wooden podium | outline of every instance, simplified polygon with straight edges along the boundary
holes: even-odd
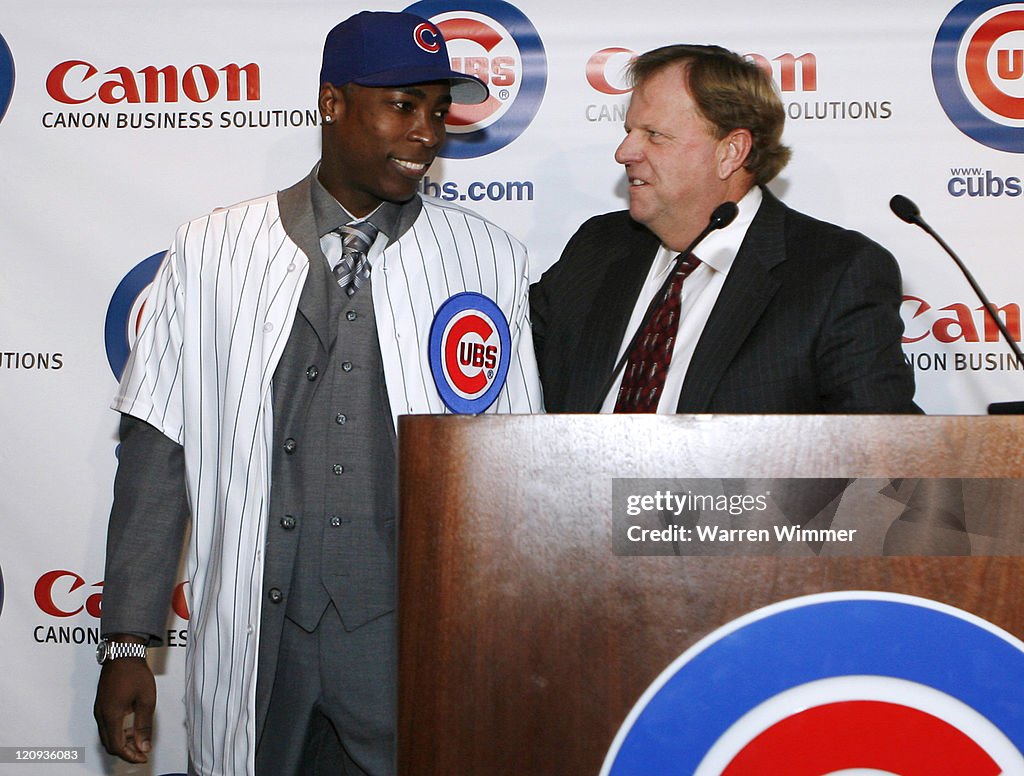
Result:
[[[920,596],[965,609],[1024,638],[1024,557],[620,557],[611,552],[613,478],[1024,478],[1024,417],[763,416],[565,416],[403,417],[400,422],[401,495],[399,612],[400,674],[398,772],[406,775],[596,775],[618,729],[643,690],[684,650],[718,627],[762,606],[801,595],[838,590],[881,590]],[[1024,536],[1024,504],[1007,516]]]

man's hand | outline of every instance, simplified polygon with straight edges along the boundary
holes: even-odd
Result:
[[[155,676],[144,658],[126,657],[113,660],[103,665],[98,684],[94,713],[103,745],[110,754],[115,755],[130,763],[146,763],[151,749],[152,724],[156,700]],[[130,726],[126,728],[127,718],[132,713],[134,718]]]

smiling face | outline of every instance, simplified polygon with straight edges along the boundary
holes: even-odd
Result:
[[[750,134],[745,130],[736,130],[719,138],[714,128],[701,114],[687,87],[685,64],[674,64],[654,73],[635,87],[625,119],[626,136],[614,154],[616,161],[624,165],[629,183],[630,213],[633,219],[647,226],[670,248],[681,251],[705,227],[713,210],[724,201],[738,201],[751,185],[751,176],[741,167],[749,151]]]
[[[350,83],[340,88],[327,83],[321,88],[319,106],[324,119],[320,179],[327,190],[354,216],[361,217],[373,211],[382,201],[403,202],[411,198],[445,139],[445,118],[451,105],[450,88],[448,82],[432,82],[402,87],[365,87]]]

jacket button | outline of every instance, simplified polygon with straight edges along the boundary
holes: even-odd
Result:
[[[293,530],[296,524],[295,518],[291,515],[286,515],[280,519],[280,526],[285,530]]]
[[[354,321],[357,317],[357,312],[350,310],[346,314],[346,319],[349,321]]]
[[[341,521],[340,517],[336,515],[332,515],[330,519],[330,525],[333,527],[337,527],[341,525]]]
[[[312,365],[307,368],[306,372],[306,376],[309,381],[315,381],[319,375],[319,371],[317,365]]]
[[[284,441],[283,445],[283,449],[286,454],[290,455],[294,453],[297,448],[297,443],[295,439],[289,437]]]
[[[338,475],[342,475],[344,472],[344,466],[340,464],[334,464],[332,467],[333,474]]]
[[[353,367],[352,362],[348,361],[344,361],[341,365],[343,371],[348,372],[352,371]]]
[[[283,594],[281,590],[277,588],[271,588],[268,592],[268,598],[270,602],[275,604],[280,603],[283,599]]]
[[[344,425],[347,421],[347,416],[341,412],[336,415],[335,422],[339,425]]]

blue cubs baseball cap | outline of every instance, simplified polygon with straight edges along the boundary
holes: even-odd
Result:
[[[488,87],[479,79],[452,69],[444,38],[436,26],[428,20],[413,14],[401,12],[377,12],[363,11],[338,24],[328,33],[324,47],[320,84],[329,83],[340,86],[349,83],[372,87],[394,87],[434,81],[449,81],[453,101],[462,104],[477,104],[485,101],[489,95]]]

